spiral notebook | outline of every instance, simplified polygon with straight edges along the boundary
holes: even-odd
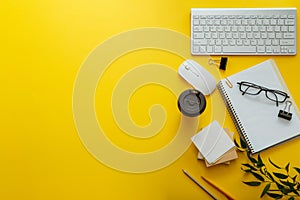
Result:
[[[268,60],[221,80],[218,84],[218,89],[221,94],[223,99],[239,133],[244,139],[251,153],[254,154],[278,144],[287,141],[300,135],[300,128],[299,111],[280,73],[274,60],[270,59]],[[286,106],[286,102],[280,103],[277,107],[275,102],[269,100],[266,96],[264,91],[257,95],[242,95],[242,94],[237,83],[243,81],[247,81],[272,89],[284,91],[291,97],[287,99],[293,103],[289,111],[292,115],[292,119],[289,120],[278,117],[279,110],[287,110]]]

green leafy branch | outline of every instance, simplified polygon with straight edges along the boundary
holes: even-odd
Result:
[[[250,154],[246,149],[246,144],[240,138],[240,144],[238,144],[235,139],[235,144],[237,145],[238,149],[247,152],[247,156],[250,162],[242,164],[241,169],[245,172],[251,174],[257,180],[253,181],[243,181],[243,183],[249,186],[260,186],[264,185],[264,188],[260,196],[260,198],[266,195],[274,199],[280,199],[287,196],[288,200],[293,200],[296,198],[300,198],[300,184],[299,180],[300,174],[300,168],[296,167],[291,167],[289,163],[282,167],[276,164],[269,158],[268,161],[277,171],[272,171],[267,168],[259,153],[256,157],[255,157]]]

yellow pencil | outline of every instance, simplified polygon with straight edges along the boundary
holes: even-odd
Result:
[[[200,177],[210,185],[213,187],[225,196],[226,196],[228,200],[234,200],[234,198],[232,197],[220,188],[213,183],[204,177],[202,176]]]

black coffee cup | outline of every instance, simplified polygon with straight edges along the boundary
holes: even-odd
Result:
[[[181,94],[178,99],[178,107],[181,113],[186,116],[190,117],[194,117],[198,116],[202,113],[203,113],[206,107],[206,101],[205,97],[200,91],[193,89],[188,89],[181,93]]]

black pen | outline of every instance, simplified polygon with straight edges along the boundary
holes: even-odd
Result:
[[[210,196],[215,200],[217,200],[217,198],[213,195],[205,188],[197,181],[187,172],[183,169],[182,168],[183,173],[187,176],[195,183],[202,189]]]

